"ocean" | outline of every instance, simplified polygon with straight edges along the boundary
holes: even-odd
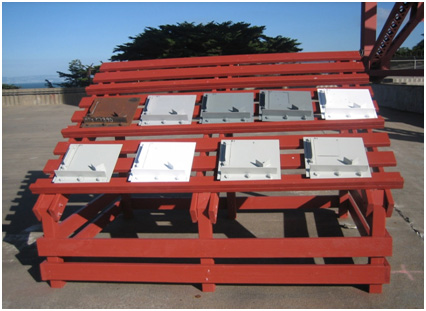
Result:
[[[22,89],[39,88],[47,88],[46,83],[44,82],[36,82],[34,83],[11,83],[13,84],[22,88]],[[59,87],[55,85],[53,85],[56,87]]]

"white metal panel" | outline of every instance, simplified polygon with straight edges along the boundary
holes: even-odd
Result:
[[[368,119],[377,118],[375,107],[368,89],[336,89],[318,89],[318,94],[322,118],[329,120],[363,119]]]
[[[196,99],[196,95],[148,95],[145,107],[141,115],[139,125],[166,125],[187,124],[191,124]]]
[[[371,177],[371,173],[364,145],[362,138],[358,138],[352,137],[348,138],[340,137],[304,137],[305,163],[307,177],[314,178],[340,178]]]
[[[217,178],[222,181],[237,180],[264,180],[281,179],[280,151],[279,146],[279,140],[222,140],[221,142]]]
[[[306,91],[260,91],[260,97],[259,101],[260,109],[259,113],[262,121],[287,121],[310,120],[314,119],[311,93]]]
[[[55,172],[54,183],[68,183],[109,182],[111,177],[121,150],[122,146],[121,144],[98,144],[94,145],[82,144],[71,144],[68,149],[59,168]]]
[[[191,173],[192,164],[195,151],[196,142],[141,142],[132,167],[129,179],[130,182],[182,182],[189,181]]]
[[[230,123],[249,122],[253,122],[254,108],[253,93],[204,93],[202,108],[200,116],[200,123]]]

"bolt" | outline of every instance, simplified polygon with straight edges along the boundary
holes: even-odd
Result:
[[[246,178],[250,178],[250,176],[247,172],[244,176]]]
[[[340,172],[337,171],[335,172],[334,173],[335,176],[340,176]]]
[[[362,175],[361,172],[356,172],[356,176],[361,176]]]
[[[266,178],[270,179],[271,177],[271,175],[270,174],[266,174]]]
[[[229,177],[226,175],[222,176],[226,179]]]

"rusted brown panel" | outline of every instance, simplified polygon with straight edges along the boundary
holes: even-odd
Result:
[[[83,118],[82,127],[90,127],[113,126],[123,126],[130,125],[132,121],[137,108],[141,99],[140,97],[124,98],[115,97],[113,98],[96,98],[93,102],[86,116]]]

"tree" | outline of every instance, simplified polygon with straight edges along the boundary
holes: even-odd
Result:
[[[13,84],[2,84],[2,89],[19,89],[22,88]]]
[[[85,87],[91,84],[92,80],[94,74],[99,71],[100,65],[95,66],[91,65],[83,65],[79,59],[74,59],[69,64],[69,69],[68,69],[70,73],[65,73],[58,71],[57,72],[60,78],[65,78],[65,82],[58,85],[65,87]]]
[[[181,57],[225,55],[288,52],[298,52],[303,49],[297,47],[301,44],[295,39],[280,36],[274,37],[269,37],[263,34],[266,26],[252,26],[248,23],[241,22],[235,23],[229,21],[221,23],[210,22],[206,24],[197,24],[186,22],[173,25],[162,25],[157,28],[149,27],[145,28],[144,32],[134,37],[129,37],[132,41],[115,47],[112,53],[118,53],[110,58],[111,61],[119,61],[149,59]]]
[[[408,58],[417,57],[424,57],[424,40],[422,40],[411,49],[407,47],[400,47],[396,52],[394,56],[394,58],[405,58],[410,57]]]

